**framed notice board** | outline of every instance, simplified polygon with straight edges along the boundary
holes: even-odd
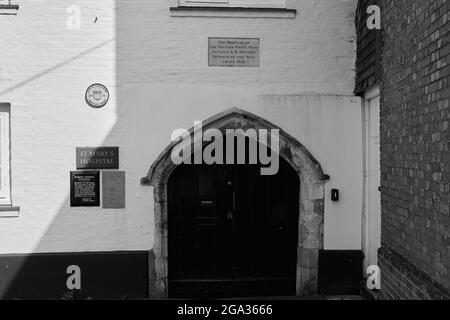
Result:
[[[100,171],[72,171],[70,174],[70,199],[71,207],[96,207],[100,206]]]

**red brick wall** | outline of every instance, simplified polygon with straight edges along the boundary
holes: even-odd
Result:
[[[448,128],[450,119],[449,99],[450,89],[448,85],[450,65],[449,22],[450,3],[446,0],[381,0],[383,49],[382,54],[381,126],[382,214],[382,245],[384,249],[380,251],[380,264],[384,278],[384,297],[397,298],[429,298],[450,297],[450,132]]]
[[[385,248],[381,248],[379,256],[379,266],[382,271],[381,278],[381,283],[382,289],[378,297],[383,299],[410,300],[425,300],[449,299],[448,291],[422,271],[417,268],[403,257]]]
[[[366,90],[380,81],[381,75],[380,61],[381,51],[381,30],[369,30],[366,23],[368,18],[367,9],[369,5],[379,5],[380,0],[360,0],[357,7],[355,19],[357,34],[357,48],[356,71],[356,76],[355,95],[363,95]]]

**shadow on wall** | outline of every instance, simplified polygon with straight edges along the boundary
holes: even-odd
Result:
[[[44,234],[34,249],[35,254],[25,255],[20,254],[0,256],[0,299],[136,299],[148,297],[148,251],[138,250],[127,251],[127,233],[118,226],[126,224],[127,210],[82,209],[70,207],[70,199],[68,195]],[[36,81],[62,69],[68,64],[75,63],[109,44],[120,40],[110,39],[78,54],[2,91],[2,95],[30,86]],[[139,154],[140,144],[122,140],[123,133],[122,128],[124,119],[118,116],[118,120],[100,146],[120,146],[122,153]],[[93,248],[86,250],[74,248],[68,252],[40,253],[52,251],[49,246],[56,243],[72,242],[68,245],[74,247],[74,236],[82,249],[84,235],[92,242],[92,238],[96,238],[99,250]],[[132,189],[141,188],[139,178],[148,171],[149,164],[137,169],[134,176],[129,177],[128,186],[132,185]],[[68,272],[68,267],[76,265],[80,268],[80,290],[68,288],[76,282]],[[115,237],[118,250],[103,250],[104,237]],[[120,101],[120,77],[117,73],[115,89],[108,86],[117,101]],[[148,216],[146,221],[140,221],[143,227],[150,227],[151,216],[146,212]],[[102,225],[117,226],[117,230],[102,230]],[[67,177],[67,194],[69,194],[69,172],[64,172]],[[117,103],[117,115],[121,114],[122,104]],[[121,61],[117,48],[117,61]],[[92,109],[92,113],[98,113],[100,110]],[[149,196],[147,200],[151,206],[152,200]],[[121,69],[119,62],[115,69]],[[98,79],[92,78],[93,84]],[[82,108],[90,108],[84,104]],[[80,131],[80,135],[88,134]],[[112,106],[108,104],[105,109]],[[20,188],[19,184],[14,188]]]
[[[160,120],[147,116],[139,118],[139,110],[134,110],[131,115],[128,111],[133,110],[134,105],[121,95],[126,90],[127,76],[140,72],[124,62],[130,60],[129,53],[142,49],[142,37],[149,36],[123,26],[128,20],[139,21],[135,16],[135,10],[149,3],[144,0],[132,1],[129,9],[122,7],[128,4],[124,1],[116,1],[116,17],[116,38],[101,41],[85,50],[1,91],[0,95],[12,94],[19,90],[30,91],[38,82],[54,74],[59,75],[69,64],[80,64],[111,44],[115,45],[116,61],[112,68],[116,70],[114,79],[105,79],[102,83],[109,88],[111,95],[110,103],[102,109],[90,109],[92,114],[113,112],[115,99],[117,121],[100,145],[120,147],[120,169],[127,172],[127,195],[144,198],[136,205],[132,199],[127,199],[127,210],[105,210],[98,208],[71,208],[69,192],[69,172],[61,172],[67,182],[67,196],[34,249],[37,254],[0,256],[0,299],[132,299],[148,297],[148,259],[153,227],[151,213],[146,208],[153,207],[151,188],[140,186],[140,179],[148,170],[151,164],[151,157],[140,158],[143,145],[153,138],[149,135],[145,138],[136,136],[142,126],[153,126]],[[68,267],[74,265],[80,267],[81,291],[68,288],[77,282],[67,272]],[[133,241],[129,239],[137,233],[148,240]],[[153,104],[147,112],[156,113],[161,106]],[[91,77],[87,82],[94,83],[99,82],[99,77]],[[58,9],[65,11],[65,3],[60,3]],[[52,247],[70,247],[64,250],[52,249]],[[80,131],[79,136],[89,135],[89,132]],[[93,68],[98,60],[91,60]],[[73,145],[73,154],[75,157],[75,147],[80,145]],[[72,170],[76,170],[74,158]],[[158,62],[149,60],[150,65]],[[77,96],[85,93],[76,91]],[[85,103],[81,108],[89,108]],[[18,183],[13,188],[21,188]],[[140,205],[145,202],[149,203],[145,206]],[[62,81],[60,89],[65,85]],[[166,137],[168,144],[170,136]]]

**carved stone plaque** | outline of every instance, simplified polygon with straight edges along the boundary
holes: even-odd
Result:
[[[102,205],[104,209],[121,209],[125,208],[125,172],[121,171],[103,171],[102,176]]]
[[[256,38],[208,38],[208,66],[229,67],[260,67],[260,39]]]

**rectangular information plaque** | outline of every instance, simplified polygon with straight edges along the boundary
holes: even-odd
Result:
[[[96,207],[100,206],[100,171],[72,171],[70,174],[70,181],[71,207]]]
[[[231,67],[260,67],[260,39],[256,38],[208,38],[208,66]]]
[[[121,171],[103,171],[102,176],[102,205],[104,209],[125,209],[125,172]]]
[[[83,169],[119,169],[119,147],[76,147],[76,164],[78,170]]]

